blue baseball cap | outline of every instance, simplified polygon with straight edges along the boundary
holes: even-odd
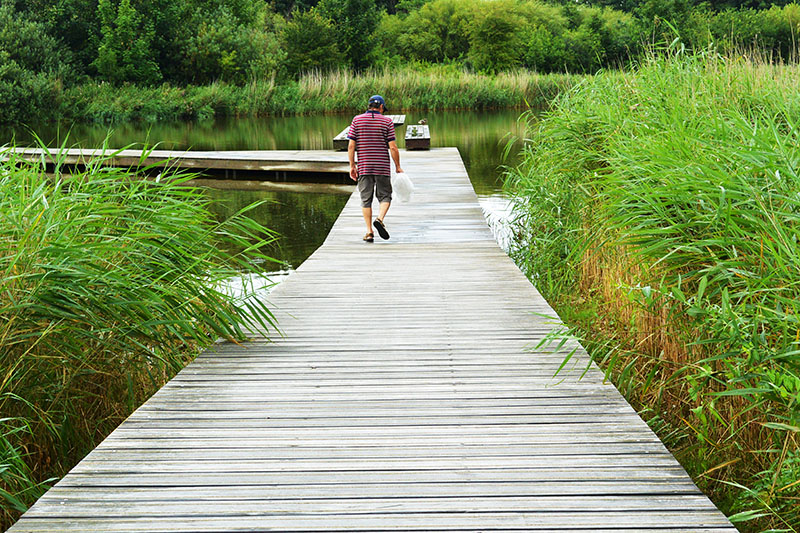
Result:
[[[380,95],[374,95],[370,97],[368,105],[376,104],[385,106],[384,107],[384,111],[388,111],[388,107],[387,109],[384,98]]]

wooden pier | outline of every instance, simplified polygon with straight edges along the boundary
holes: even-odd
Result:
[[[268,297],[285,335],[270,342],[258,338],[244,345],[220,344],[200,356],[138,410],[44,496],[9,532],[372,531],[611,531],[735,533],[730,523],[698,489],[645,423],[593,365],[581,380],[588,357],[579,346],[532,349],[555,325],[538,314],[553,315],[551,308],[498,246],[487,226],[456,148],[402,153],[402,165],[416,181],[412,203],[394,203],[385,222],[392,239],[368,244],[360,240],[366,230],[355,193],[322,246]],[[569,349],[577,347],[576,370],[552,377]]]
[[[82,167],[101,158],[106,166],[119,167],[129,167],[182,168],[230,180],[245,180],[257,175],[261,180],[287,182],[303,181],[297,177],[315,177],[314,181],[324,183],[350,183],[348,156],[329,151],[301,151],[291,150],[269,151],[258,150],[248,151],[205,151],[155,150],[145,151],[133,149],[128,150],[68,149],[61,156],[60,165]],[[58,157],[54,155],[56,151],[47,152],[38,148],[14,148],[14,154],[29,160],[40,161],[48,167],[53,167]]]

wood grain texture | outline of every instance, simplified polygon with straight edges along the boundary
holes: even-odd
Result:
[[[354,194],[323,245],[268,297],[282,332],[271,341],[257,336],[243,346],[221,343],[206,351],[140,408],[23,516],[10,532],[369,531],[613,531],[734,533],[732,525],[696,487],[672,456],[573,340],[562,346],[535,347],[559,322],[554,312],[493,240],[456,149],[435,149],[428,152],[402,152],[402,166],[416,177],[413,203],[393,205],[385,221],[392,238],[369,244],[360,240],[366,228]],[[562,373],[556,374],[566,354],[576,353]]]
[[[154,165],[203,170],[233,170],[330,173],[345,174],[349,172],[349,164],[347,155],[325,150],[311,151],[283,150],[277,151],[202,151],[152,150],[144,153],[140,150],[129,150],[69,149],[64,151],[62,165],[83,165],[98,158],[106,159],[108,166],[135,167]],[[49,153],[37,148],[16,148],[12,150],[19,156],[31,160],[52,163],[54,158]]]

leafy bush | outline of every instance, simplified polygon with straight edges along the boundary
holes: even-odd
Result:
[[[30,18],[24,14],[15,11],[11,2],[0,2],[0,49],[8,54],[6,61],[11,60],[15,62],[18,68],[34,73],[44,73],[54,77],[61,77],[67,72],[70,57],[69,52],[64,51],[60,44],[50,33],[45,25]]]
[[[5,50],[0,50],[0,100],[3,104],[0,108],[0,123],[6,123],[25,122],[42,118],[50,118],[50,113],[58,113],[61,94],[59,81],[44,73],[35,73],[20,67]]]
[[[281,40],[283,47],[287,54],[286,67],[289,73],[295,76],[313,70],[328,71],[342,66],[345,61],[345,55],[339,47],[339,35],[333,21],[323,16],[316,8],[305,12],[295,11],[291,20],[286,23],[281,34]]]
[[[470,34],[470,47],[469,56],[473,66],[480,71],[492,73],[517,68],[521,65],[523,39],[522,32],[525,23],[524,19],[509,9],[512,4],[507,0],[498,0],[486,5],[473,22]]]
[[[219,5],[212,12],[201,9],[185,13],[188,21],[182,34],[176,38],[172,70],[176,79],[194,84],[207,84],[221,81],[241,85],[255,78],[268,78],[276,76],[281,69],[281,62],[287,57],[277,37],[277,22],[267,9],[260,9],[253,19],[244,19],[233,9],[225,5]]]
[[[124,82],[136,82],[148,85],[154,84],[161,80],[161,73],[155,58],[153,43],[156,36],[152,23],[143,17],[132,4],[130,0],[121,0],[115,10],[111,0],[98,0],[98,13],[100,17],[102,38],[98,50],[98,55],[92,64],[104,80],[118,84]]]
[[[469,53],[471,26],[474,20],[475,5],[467,0],[433,0],[410,14],[405,22],[403,34],[399,35],[396,45],[406,58],[434,62],[463,59]]]
[[[58,114],[63,78],[69,70],[69,54],[63,52],[59,44],[49,33],[45,25],[15,11],[11,2],[1,2],[0,7],[0,103],[0,123],[30,121],[45,117],[45,113]]]
[[[359,70],[369,66],[369,58],[373,48],[372,35],[378,23],[380,12],[377,8],[375,0],[321,0],[317,5],[320,15],[336,23],[339,49],[345,56],[349,67]]]

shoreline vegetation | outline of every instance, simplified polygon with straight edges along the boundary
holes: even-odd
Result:
[[[797,65],[774,65],[760,59],[675,51],[650,57],[631,70],[601,73],[560,96],[540,120],[530,121],[521,164],[508,172],[506,186],[516,201],[514,258],[569,327],[548,340],[556,342],[565,335],[575,335],[713,501],[744,531],[798,531],[800,527],[800,297],[800,73]]]
[[[260,279],[263,262],[272,260],[262,252],[276,236],[247,215],[258,203],[219,221],[208,209],[206,197],[183,183],[193,175],[167,172],[156,180],[129,179],[136,175],[129,170],[104,168],[99,158],[82,172],[46,174],[40,163],[24,160],[6,149],[0,152],[0,337],[0,413],[0,530],[4,530],[42,494],[109,434],[113,429],[199,353],[218,338],[241,340],[249,328],[267,335],[277,327],[269,309],[252,296],[254,287],[245,282],[241,295],[226,289],[227,279],[249,273]]]
[[[178,87],[167,84],[150,88],[129,85],[117,86],[102,82],[92,82],[62,91],[49,117],[39,115],[39,120],[60,118],[66,120],[103,123],[112,123],[130,121],[205,120],[220,116],[253,116],[353,112],[364,108],[365,95],[381,92],[391,95],[391,110],[491,109],[508,108],[543,108],[561,92],[568,89],[584,77],[565,74],[543,74],[521,71],[489,75],[466,72],[454,66],[410,67],[367,71],[357,75],[345,70],[302,75],[296,83],[280,84],[273,80],[257,81],[241,86],[220,82],[205,86]]]
[[[654,43],[671,42],[678,34],[688,49],[700,50],[713,46],[722,53],[751,48],[777,62],[795,59],[800,23],[800,4],[784,1],[706,1],[602,0],[577,2],[561,0],[335,0],[188,0],[176,3],[165,0],[42,0],[36,2],[0,1],[0,124],[31,124],[58,120],[108,123],[135,120],[206,119],[223,114],[232,116],[357,111],[368,94],[387,94],[392,110],[521,107],[543,107],[561,90],[579,81],[576,76],[622,67],[644,56]]]

